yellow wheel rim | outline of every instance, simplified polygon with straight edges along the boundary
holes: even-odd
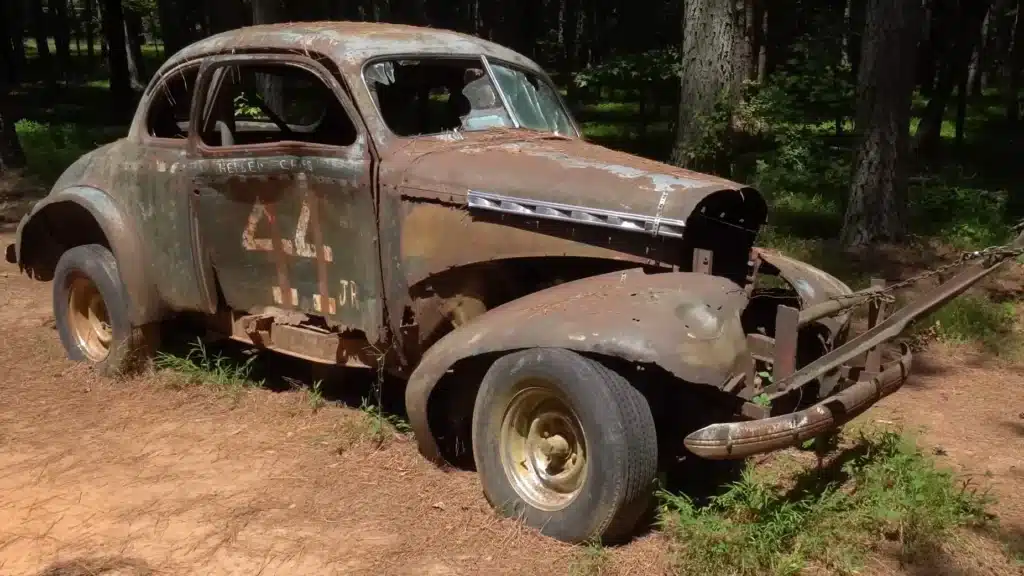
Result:
[[[106,305],[95,283],[83,274],[75,273],[70,280],[68,322],[72,336],[88,359],[94,362],[100,362],[106,359],[109,354],[113,336]]]
[[[502,422],[499,448],[503,467],[507,477],[520,497],[536,508],[548,511],[560,510],[573,501],[584,485],[587,473],[587,451],[586,440],[577,416],[568,404],[545,382],[527,382],[525,387],[514,395],[507,408]]]

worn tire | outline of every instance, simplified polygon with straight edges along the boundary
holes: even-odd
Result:
[[[621,376],[595,361],[564,349],[538,348],[510,354],[498,359],[484,376],[474,407],[472,436],[475,460],[485,495],[491,505],[507,516],[519,518],[547,535],[564,541],[578,543],[592,540],[617,541],[631,536],[639,518],[648,507],[657,472],[658,452],[654,419],[645,397]],[[514,441],[503,442],[503,423],[507,415],[514,412],[515,399],[525,389],[538,389],[556,398],[555,402],[570,408],[582,433],[586,454],[582,481],[568,502],[542,508],[518,486],[505,464],[518,458],[503,457]],[[523,446],[537,446],[524,441]]]
[[[141,370],[148,365],[158,345],[159,333],[156,326],[137,327],[132,325],[130,318],[129,297],[121,281],[116,260],[110,251],[101,245],[90,244],[75,247],[64,252],[57,264],[54,275],[52,290],[55,321],[61,342],[69,359],[74,361],[91,363],[103,375],[113,377]],[[102,299],[108,321],[111,338],[105,357],[99,358],[90,355],[73,328],[71,299],[73,282],[84,278],[92,283]]]

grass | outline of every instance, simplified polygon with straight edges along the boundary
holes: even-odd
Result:
[[[992,501],[946,471],[940,469],[907,438],[892,431],[863,435],[853,447],[831,463],[835,468],[826,473],[815,470],[799,471],[789,488],[751,467],[746,470],[741,478],[703,508],[684,496],[662,493],[661,523],[673,542],[673,564],[678,574],[758,576],[796,574],[812,566],[823,567],[835,573],[849,574],[861,567],[868,553],[880,542],[889,541],[899,544],[901,560],[914,561],[932,553],[959,528],[990,525],[994,520],[987,510]]]
[[[251,378],[253,365],[257,358],[254,353],[242,362],[220,353],[212,353],[201,340],[197,339],[191,346],[186,355],[180,356],[164,352],[159,352],[154,362],[157,369],[174,371],[184,378],[174,384],[181,387],[198,386],[208,386],[227,393],[236,398],[247,389],[263,387],[263,381]]]
[[[987,351],[997,355],[1013,352],[1020,348],[1021,340],[1016,328],[1016,310],[1012,302],[996,303],[985,297],[972,294],[965,294],[952,301],[921,322],[921,326],[916,332],[928,331],[937,339],[948,344],[961,344],[978,343]]]
[[[572,560],[569,566],[569,576],[598,576],[607,573],[610,559],[608,553],[601,543],[595,541],[582,546],[577,547]]]
[[[370,424],[372,436],[381,442],[389,436],[396,433],[402,435],[408,435],[412,433],[412,429],[406,421],[396,415],[386,413],[381,407],[380,403],[370,398],[364,398],[359,409],[368,417]]]

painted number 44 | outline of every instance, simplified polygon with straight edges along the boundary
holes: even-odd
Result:
[[[281,251],[288,255],[306,258],[317,258],[317,246],[308,241],[311,210],[308,202],[303,200],[298,221],[293,239],[281,238]],[[259,225],[265,218],[271,226],[274,226],[273,217],[264,204],[257,200],[253,205],[245,228],[242,233],[242,245],[245,250],[271,252],[275,249],[271,238],[256,236]],[[350,306],[358,308],[357,294],[358,290],[356,282],[349,280],[341,280],[338,298],[330,297],[323,303],[324,298],[318,294],[313,297],[314,308],[318,311],[325,311],[331,314],[335,313],[337,306]],[[333,249],[324,243],[321,247],[324,261],[329,263],[333,261]],[[275,301],[282,301],[281,287],[275,286],[273,290]],[[291,297],[292,305],[298,305],[298,294],[293,287]],[[327,310],[323,310],[325,303]]]

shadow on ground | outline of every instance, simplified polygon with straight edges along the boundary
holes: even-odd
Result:
[[[107,557],[82,558],[54,563],[39,572],[36,576],[149,576],[157,573],[144,562],[136,559],[114,556]]]

